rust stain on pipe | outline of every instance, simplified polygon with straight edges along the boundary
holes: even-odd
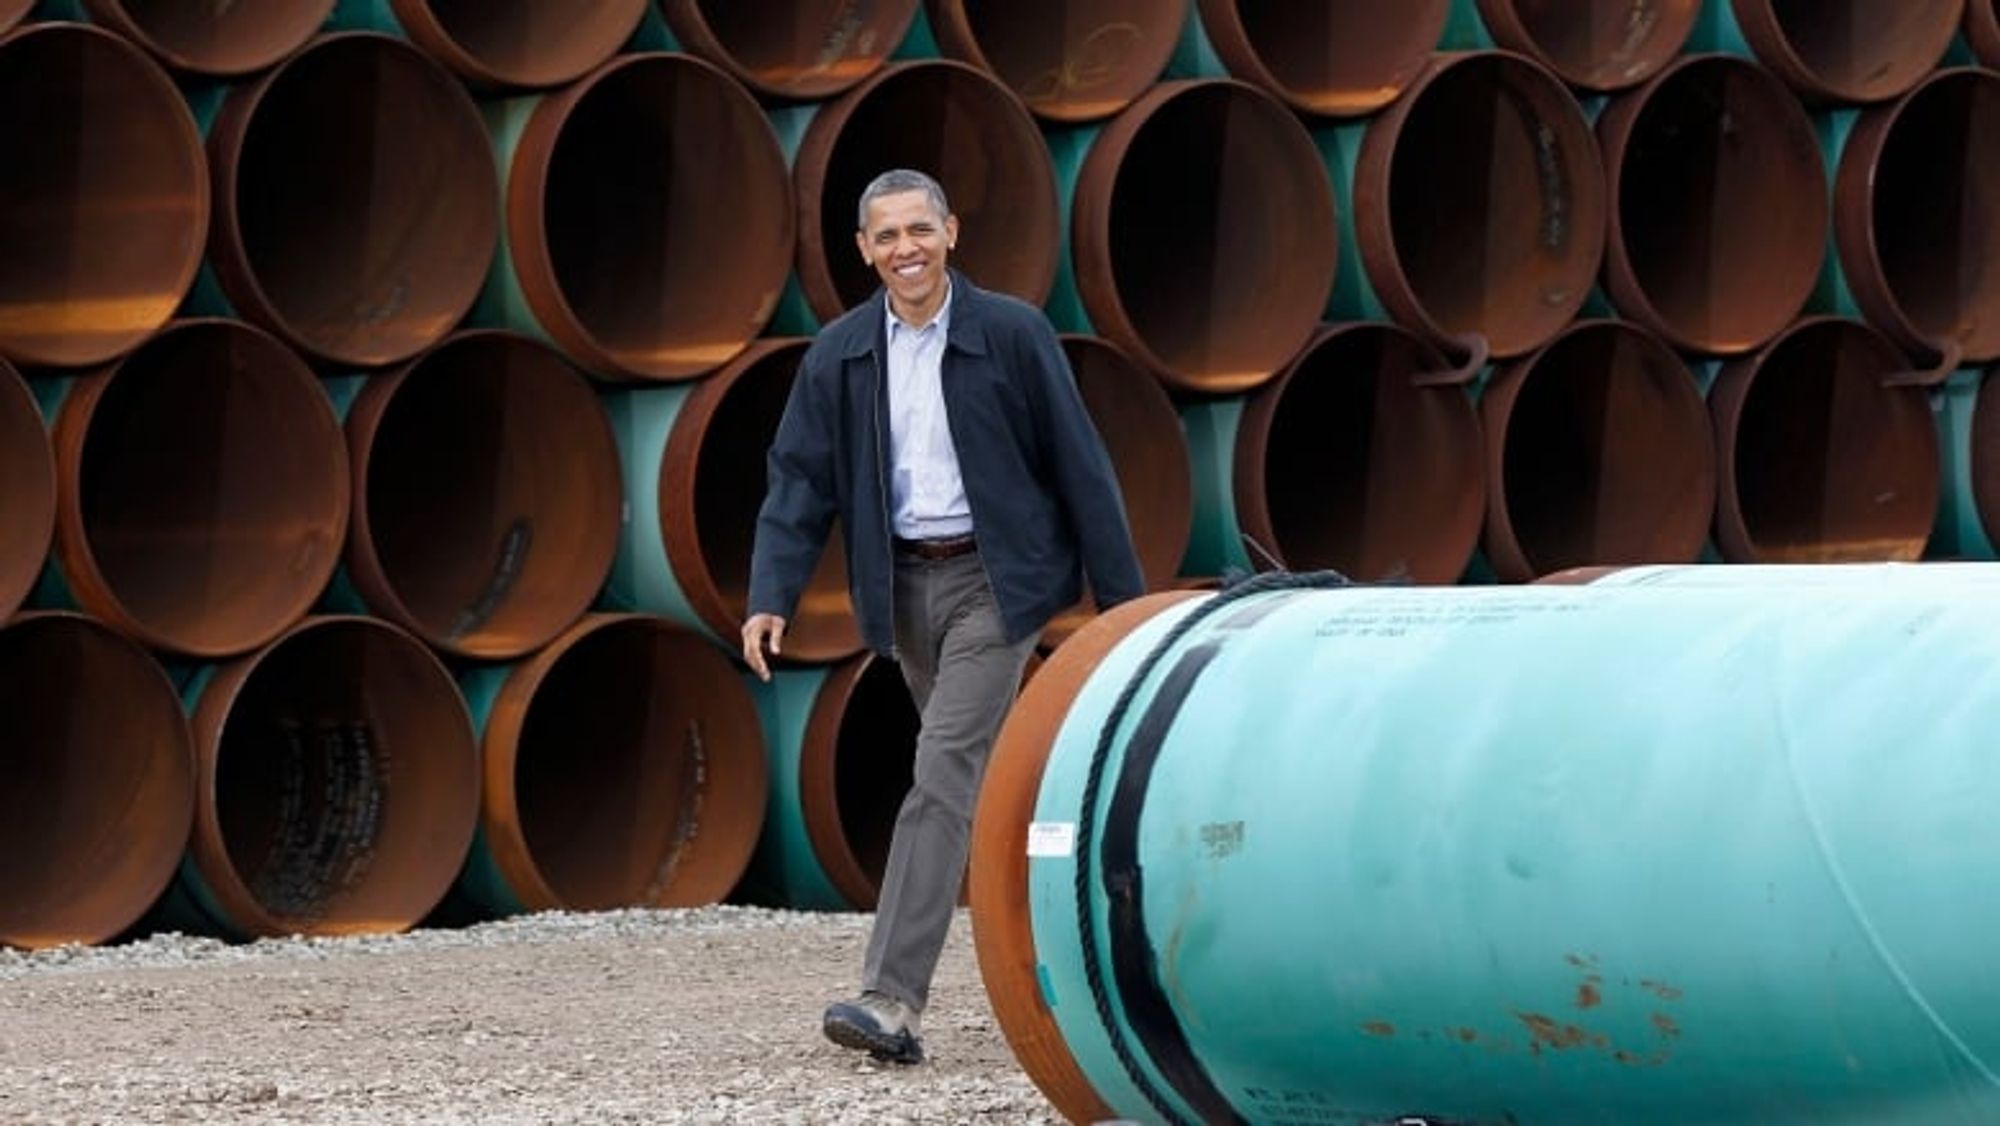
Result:
[[[1956,340],[1969,361],[2000,359],[2000,273],[1990,265],[2000,258],[2000,75],[1979,68],[1955,68],[1933,74],[1895,103],[1860,113],[1843,150],[1834,185],[1834,232],[1843,270],[1856,302],[1870,323],[1907,351],[1925,351],[1941,341]]]
[[[339,365],[370,367],[402,362],[442,338],[465,316],[482,286],[497,241],[499,213],[492,154],[478,109],[450,72],[404,41],[371,32],[323,36],[254,81],[231,90],[211,128],[208,143],[217,212],[208,250],[218,279],[236,311],[313,357]]]
[[[443,897],[463,862],[478,817],[479,756],[465,707],[446,668],[419,641],[383,620],[355,617],[317,617],[304,620],[259,652],[219,667],[193,707],[198,799],[188,859],[233,928],[251,936],[393,933],[413,926]]]
[[[1694,29],[1703,7],[1700,0],[1503,0],[1477,0],[1481,19],[1498,46],[1528,55],[1557,73],[1564,81],[1584,89],[1605,93],[1642,83],[1672,62]]]
[[[1267,3],[1256,0],[1197,0],[1203,26],[1217,55],[1232,75],[1252,83],[1304,113],[1334,117],[1361,117],[1387,106],[1419,75],[1443,32],[1451,6],[1450,0],[1399,0],[1395,3]]]
[[[9,858],[0,881],[0,944],[28,948],[107,941],[131,926],[166,887],[187,839],[195,801],[192,738],[177,695],[163,671],[142,649],[100,624],[75,614],[30,613],[0,627],[0,713],[8,735],[0,744],[0,763],[9,781],[0,791],[0,851]]]
[[[792,186],[778,142],[758,105],[718,68],[683,54],[626,55],[542,101],[524,127],[506,179],[506,221],[514,267],[535,318],[567,355],[598,376],[632,380],[682,380],[717,369],[757,336],[777,306],[795,246]]]
[[[371,609],[448,653],[479,659],[512,659],[544,646],[573,624],[589,607],[609,573],[619,534],[622,481],[612,426],[592,386],[547,344],[507,332],[473,331],[456,334],[400,371],[371,378],[357,397],[345,422],[355,508],[345,556],[352,580]]]
[[[1691,372],[1673,351],[1638,327],[1614,321],[1585,321],[1572,326],[1536,354],[1498,370],[1484,391],[1479,404],[1487,454],[1486,555],[1500,579],[1517,582],[1582,565],[1692,562],[1699,556],[1714,510],[1718,472],[1706,407]]]
[[[1171,56],[1188,15],[1189,0],[1036,0],[1004,6],[970,0],[925,0],[929,22],[943,54],[993,74],[1017,94],[1037,117],[1050,122],[1078,122],[1102,119],[1125,108],[1159,77]]]
[[[630,39],[644,17],[648,0],[569,0],[559,5],[540,0],[392,0],[394,14],[411,41],[475,86],[488,90],[551,87],[571,82],[608,60]]]
[[[827,322],[874,294],[880,281],[855,248],[856,209],[862,190],[873,177],[891,168],[906,167],[927,172],[940,182],[963,226],[952,261],[978,285],[1040,304],[1049,294],[1061,252],[1058,201],[1050,155],[1035,124],[1018,97],[992,77],[964,64],[943,60],[893,64],[817,111],[800,142],[793,168],[799,210],[797,274],[813,314]]]
[[[1604,275],[1609,294],[1623,314],[1682,349],[1718,355],[1739,354],[1761,347],[1797,317],[1814,288],[1825,254],[1828,213],[1824,166],[1811,123],[1789,90],[1755,63],[1726,55],[1684,57],[1642,88],[1615,99],[1597,120],[1612,205]]]
[[[719,65],[756,93],[778,98],[805,100],[826,98],[846,90],[875,73],[903,39],[917,11],[919,0],[659,0],[661,12],[677,40],[690,52]]]
[[[1080,168],[1072,209],[1071,245],[1080,295],[1098,332],[1176,388],[1207,393],[1241,392],[1269,380],[1310,339],[1333,284],[1337,239],[1330,181],[1312,138],[1282,104],[1252,86],[1231,79],[1159,83],[1101,130]]]
[[[765,456],[775,436],[799,363],[812,341],[800,338],[760,339],[723,370],[691,387],[676,417],[661,462],[658,495],[665,548],[676,582],[705,625],[719,637],[735,637],[747,613],[751,546],[765,485]],[[863,644],[853,615],[842,539],[837,528],[803,593],[785,634],[785,659],[810,663],[837,661],[858,653]]]
[[[272,336],[242,322],[202,319],[175,322],[119,362],[77,379],[51,421],[59,500],[53,553],[81,608],[151,647],[193,657],[228,657],[264,645],[307,612],[336,567],[350,508],[347,455],[337,419],[311,370]]]
[[[1272,382],[1254,392],[1245,403],[1235,446],[1234,494],[1239,527],[1292,570],[1331,568],[1359,581],[1401,577],[1420,583],[1451,583],[1461,574],[1478,539],[1488,471],[1483,463],[1477,413],[1462,387],[1423,381],[1450,366],[1436,350],[1406,329],[1381,322],[1329,326]]]
[[[1941,486],[1938,441],[1924,388],[1895,382],[1911,364],[1886,338],[1863,323],[1832,317],[1806,318],[1754,356],[1726,364],[1708,396],[1720,471],[1714,536],[1723,555],[1732,562],[1819,562],[1918,559],[1929,536]]]
[[[1810,101],[1867,103],[1885,100],[1906,92],[1938,63],[1960,24],[1965,0],[1728,0],[1745,39],[1759,60]]]
[[[336,0],[287,0],[281,3],[242,3],[224,0],[82,0],[91,20],[118,30],[175,70],[199,76],[223,78],[239,77],[272,65],[304,44],[326,20]]]
[[[4,34],[25,18],[35,8],[36,0],[0,0],[0,34]]]
[[[136,47],[114,34],[84,24],[31,24],[0,37],[0,152],[5,152],[6,186],[0,206],[0,354],[22,364],[76,366],[104,363],[132,348],[170,319],[196,274],[209,219],[210,197],[199,131],[171,79]]]
[[[590,615],[508,675],[493,705],[484,740],[481,827],[494,860],[527,910],[600,910],[623,907],[691,907],[717,902],[736,884],[752,855],[763,821],[769,770],[755,706],[738,672],[711,642],[657,618],[638,615]]]
[[[6,361],[0,358],[0,623],[4,623],[26,596],[36,580],[50,546],[57,503],[57,485],[51,444],[40,412],[25,383]]]

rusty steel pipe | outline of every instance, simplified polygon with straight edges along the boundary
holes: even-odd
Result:
[[[80,24],[30,24],[0,37],[0,141],[6,185],[0,192],[0,356],[22,364],[76,366],[104,363],[129,350],[170,319],[196,275],[209,218],[210,196],[199,131],[171,79],[139,49],[111,32]]]
[[[332,11],[336,0],[289,0],[285,3],[216,3],[212,0],[81,0],[92,21],[113,28],[178,72],[213,78],[239,77],[273,65],[308,41]]]
[[[1124,109],[1158,78],[1171,56],[1188,13],[1189,0],[1045,0],[1001,6],[969,0],[925,0],[929,25],[943,54],[993,74],[1014,91],[1040,120],[1070,123],[1098,120]]]
[[[1714,536],[1721,553],[1731,562],[1837,562],[1913,560],[1920,557],[1932,528],[1941,488],[1939,445],[1924,385],[1945,379],[1952,365],[1922,373],[1881,334],[1859,322],[1833,317],[1807,317],[1754,356],[1724,364],[1708,396],[1718,458],[1718,492]]]
[[[2000,68],[2000,5],[1994,0],[1966,0],[1961,32],[1980,63],[1988,68]]]
[[[411,927],[442,899],[466,855],[477,821],[480,783],[478,750],[464,703],[445,666],[415,638],[380,619],[332,616],[307,618],[252,655],[204,670],[188,688],[196,755],[197,804],[187,855],[170,898],[192,905],[206,922],[232,936],[324,935],[397,932]]]
[[[4,34],[25,18],[36,7],[36,0],[0,0],[0,34]]]
[[[471,307],[491,262],[499,224],[492,155],[476,106],[451,73],[405,41],[365,31],[322,36],[251,83],[232,88],[210,128],[208,143],[217,213],[208,248],[218,282],[236,311],[310,356],[336,365],[375,367],[404,361],[446,335]]]
[[[682,48],[723,68],[752,91],[773,98],[804,100],[824,99],[847,90],[877,72],[904,37],[917,13],[920,0],[658,0],[660,12]]]
[[[134,923],[167,885],[188,836],[194,804],[193,752],[188,724],[168,676],[142,649],[101,624],[74,613],[29,613],[0,626],[0,710],[8,734],[0,743],[0,765],[10,782],[0,790],[0,853],[9,858],[0,882],[0,945],[29,948],[107,941]]]
[[[1521,583],[1556,570],[1591,564],[1694,562],[1700,553],[1715,509],[1717,470],[1708,413],[1695,379],[1684,362],[1659,339],[1634,326],[1616,321],[1584,321],[1572,326],[1535,354],[1498,369],[1482,393],[1479,406],[1487,453],[1486,557],[1501,580]]]
[[[712,371],[742,350],[768,323],[784,286],[795,244],[792,188],[782,149],[757,103],[718,68],[686,55],[651,53],[619,57],[578,82],[540,99],[514,99],[489,105],[505,192],[507,245],[478,314],[483,321],[546,334],[573,360],[600,377],[622,380],[681,380]]]
[[[554,6],[542,0],[388,0],[393,16],[410,40],[471,84],[485,90],[554,87],[573,81],[610,59],[632,37],[645,14],[648,0],[574,0]]]
[[[1957,341],[1967,359],[1980,362],[2000,358],[2000,273],[1988,265],[2000,257],[2000,74],[1969,67],[1936,72],[1894,103],[1860,113],[1843,147],[1834,181],[1834,233],[1843,275],[1857,306],[1868,321],[1908,352],[1935,349],[1940,341]]]
[[[1672,63],[1697,26],[1703,0],[1589,0],[1581,5],[1569,0],[1477,0],[1478,14],[1496,45],[1534,58],[1573,86],[1596,92],[1611,92],[1643,83]]]
[[[1071,245],[1078,293],[1097,334],[1111,340],[1167,383],[1179,389],[1207,393],[1241,392],[1269,380],[1311,337],[1334,282],[1337,237],[1331,182],[1311,137],[1284,105],[1255,87],[1232,79],[1161,82],[1101,129],[1078,168],[1072,203]]]
[[[18,374],[4,359],[0,359],[0,622],[5,622],[33,587],[49,549],[57,504],[56,476],[49,438],[39,408]]]
[[[657,618],[633,615],[590,615],[530,659],[514,667],[492,667],[469,674],[465,688],[476,713],[484,710],[480,834],[458,886],[491,912],[697,906],[718,902],[734,887],[748,863],[762,826],[769,780],[764,743],[751,693],[724,653],[701,637]]]
[[[345,554],[349,577],[369,608],[452,655],[481,659],[513,659],[549,643],[585,614],[609,572],[618,537],[622,483],[615,440],[604,408],[590,384],[546,344],[507,332],[475,330],[456,334],[403,369],[370,378],[352,403],[345,425],[352,476],[353,516]]]
[[[1400,99],[1368,125],[1357,159],[1352,209],[1360,254],[1373,289],[1391,316],[1448,348],[1463,351],[1467,336],[1483,336],[1494,357],[1520,356],[1547,342],[1580,311],[1598,271],[1605,242],[1607,194],[1598,146],[1580,106],[1552,73],[1523,56],[1493,51],[1438,55]]]
[[[1933,68],[1946,51],[1962,19],[1965,0],[1715,0],[1728,5],[1721,18],[1732,20],[1744,43],[1759,60],[1811,102],[1870,103],[1893,98],[1909,90]]]
[[[151,647],[192,657],[223,658],[264,645],[307,612],[334,572],[350,509],[347,457],[338,422],[311,369],[269,334],[238,321],[201,319],[175,322],[118,362],[74,380],[51,419],[59,498],[52,558],[80,608]]]
[[[799,208],[797,278],[813,314],[825,323],[872,295],[881,283],[855,247],[856,209],[862,189],[879,173],[899,166],[925,171],[939,181],[963,226],[952,259],[976,284],[1039,304],[1046,299],[1059,261],[1061,229],[1052,161],[1034,122],[1017,96],[991,76],[958,62],[937,60],[890,65],[817,111],[803,134],[792,166]]]
[[[1596,123],[1612,205],[1603,280],[1621,314],[1685,350],[1721,355],[1751,352],[1795,320],[1811,295],[1825,257],[1828,212],[1824,166],[1813,127],[1790,90],[1753,62],[1724,54],[1683,57],[1642,88],[1612,99]]]
[[[1421,72],[1446,27],[1452,0],[1403,0],[1394,4],[1366,3],[1274,4],[1245,0],[1196,0],[1201,27],[1216,56],[1232,76],[1251,83],[1303,113],[1331,117],[1360,117],[1376,112],[1394,100]]]

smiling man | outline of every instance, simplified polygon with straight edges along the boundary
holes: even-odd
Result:
[[[857,248],[883,282],[875,296],[825,327],[802,361],[768,460],[768,489],[755,536],[742,655],[759,677],[770,679],[766,652],[781,653],[785,625],[838,517],[844,526],[850,589],[862,635],[871,648],[898,661],[921,718],[911,786],[899,810],[857,998],[828,1006],[822,1028],[834,1042],[906,1064],[923,1060],[920,1017],[964,877],[971,814],[990,748],[1042,626],[1081,597],[1085,575],[1101,608],[1141,594],[1143,583],[1113,472],[1051,327],[1039,310],[1014,298],[981,290],[946,264],[960,231],[939,184],[924,173],[895,169],[871,181],[859,199]]]

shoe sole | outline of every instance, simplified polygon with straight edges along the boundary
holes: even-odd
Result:
[[[823,1030],[828,1039],[842,1047],[869,1052],[876,1061],[902,1064],[915,1064],[923,1062],[924,1057],[920,1043],[906,1033],[901,1033],[894,1037],[883,1037],[848,1021],[829,1017],[823,1022]]]

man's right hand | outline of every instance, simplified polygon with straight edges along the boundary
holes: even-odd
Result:
[[[775,614],[761,613],[751,616],[742,626],[743,654],[746,662],[762,681],[769,682],[772,674],[763,651],[767,643],[772,654],[781,654],[782,640],[786,627],[786,619]]]

